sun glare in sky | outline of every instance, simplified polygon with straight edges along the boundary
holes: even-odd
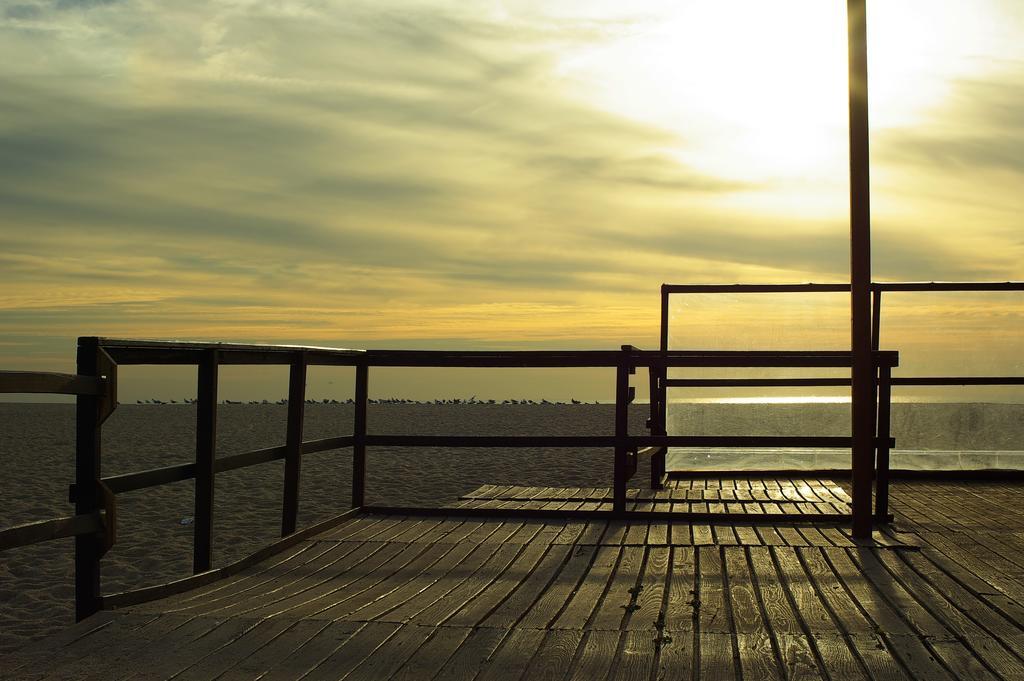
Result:
[[[522,348],[647,346],[657,342],[657,287],[664,282],[845,281],[848,277],[846,3],[841,0],[522,0],[231,1],[23,0],[0,5],[0,354],[3,368],[69,369],[77,335],[208,339],[368,347]],[[1024,212],[1024,11],[1018,0],[868,0],[874,275],[889,280],[1007,280],[1024,278],[1020,217]],[[753,334],[756,317],[737,315],[732,334]]]
[[[663,8],[664,14],[606,42],[562,57],[559,73],[582,84],[581,90],[604,108],[675,132],[679,161],[720,177],[750,181],[828,176],[831,181],[843,180],[847,155],[847,55],[845,3],[815,0],[745,1],[673,3]],[[930,1],[871,3],[869,32],[871,124],[874,131],[924,124],[942,105],[958,79],[982,76],[986,70],[1001,68],[979,57],[992,50],[997,14],[990,2],[952,3],[938,11]]]

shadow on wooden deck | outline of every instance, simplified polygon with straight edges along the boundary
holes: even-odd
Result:
[[[609,503],[603,490],[484,486],[459,503],[478,508],[494,504],[492,517],[466,517],[456,507],[426,516],[363,514],[226,580],[176,596],[98,615],[31,646],[3,662],[5,676],[86,678],[523,679],[607,679],[854,678],[975,679],[1024,678],[1024,513],[1017,511],[1022,484],[914,482],[894,483],[895,527],[857,544],[844,526],[819,522],[755,523],[738,516],[728,522],[691,523],[656,520],[531,519],[502,517],[502,508]],[[848,502],[843,486],[826,481],[770,482],[759,488],[744,481],[707,481],[632,498],[634,504],[734,504],[754,515],[772,503],[811,509]]]

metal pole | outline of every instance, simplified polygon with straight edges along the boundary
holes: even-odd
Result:
[[[848,33],[851,244],[851,298],[852,406],[853,532],[855,538],[871,537],[872,519],[873,438],[875,427],[875,374],[872,360],[870,209],[866,12],[866,0],[847,0]]]

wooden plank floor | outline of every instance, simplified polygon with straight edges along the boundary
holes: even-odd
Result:
[[[366,514],[302,543],[234,577],[188,593],[120,611],[102,613],[3,660],[3,676],[12,678],[515,679],[1024,679],[1024,512],[1020,484],[955,485],[897,482],[892,491],[897,530],[857,544],[842,527],[810,522],[769,525],[741,522],[693,524],[660,521],[540,520],[458,515],[458,508],[424,518]],[[737,481],[721,481],[718,490],[739,489]],[[551,489],[530,503],[552,503]],[[571,498],[582,504],[590,493],[578,491]],[[825,480],[807,486],[837,487]]]
[[[662,490],[630,489],[627,495],[627,510],[740,514],[799,514],[804,515],[847,514],[851,512],[851,498],[843,487],[829,480],[778,478],[756,478],[742,477],[731,479],[709,478],[669,479]],[[461,497],[457,507],[493,508],[523,508],[557,510],[612,510],[612,488],[576,488],[485,485]]]

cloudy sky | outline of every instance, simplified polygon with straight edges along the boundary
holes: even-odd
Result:
[[[615,347],[624,341],[648,347],[657,343],[657,288],[662,282],[843,281],[848,277],[845,2],[814,0],[636,0],[387,0],[327,2],[312,0],[0,0],[0,367],[69,370],[76,335],[205,339],[373,347]],[[875,279],[1024,279],[1024,6],[1016,0],[878,0],[869,3]]]

